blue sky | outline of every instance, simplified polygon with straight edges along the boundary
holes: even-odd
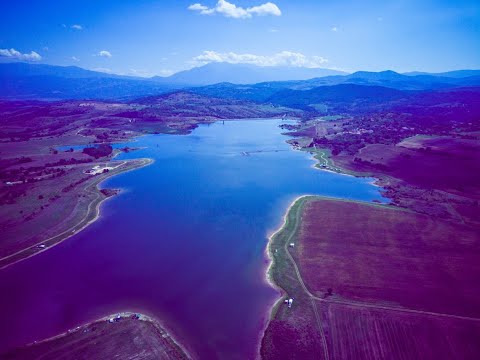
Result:
[[[131,75],[164,75],[213,61],[248,63],[271,66],[282,65],[335,68],[349,71],[364,70],[378,71],[388,69],[399,71],[441,71],[465,68],[480,69],[480,0],[453,1],[439,0],[354,1],[350,0],[214,0],[102,0],[26,1],[18,0],[3,3],[0,15],[0,57],[2,61],[19,60],[61,65],[73,65]]]

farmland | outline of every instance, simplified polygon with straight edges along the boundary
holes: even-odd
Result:
[[[480,335],[480,325],[476,322],[459,319],[445,319],[440,317],[391,311],[318,301],[317,307],[322,309],[322,317],[328,332],[327,338],[329,351],[329,359],[400,359],[404,360],[417,359],[475,359],[478,355],[478,345],[477,340]]]
[[[266,359],[298,357],[336,359],[439,359],[474,359],[480,350],[476,341],[480,333],[479,307],[480,295],[475,284],[480,270],[477,265],[479,256],[479,234],[468,227],[461,227],[454,223],[434,221],[427,216],[384,206],[313,197],[302,197],[292,206],[283,229],[274,235],[270,247],[270,253],[274,260],[270,273],[272,279],[284,292],[285,298],[294,297],[294,304],[290,310],[281,300],[273,310],[272,317],[262,342],[262,357]],[[285,346],[285,336],[291,339]]]
[[[480,272],[480,235],[474,229],[407,211],[386,208],[382,206],[366,205],[359,203],[331,201],[310,201],[306,206],[299,232],[299,244],[293,251],[307,288],[318,297],[326,296],[328,288],[332,296],[354,300],[403,306],[408,308],[468,316],[479,317],[480,291],[475,285]]]

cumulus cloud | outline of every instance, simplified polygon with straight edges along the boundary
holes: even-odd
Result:
[[[288,51],[283,51],[273,55],[269,56],[250,54],[238,54],[233,52],[223,53],[212,51],[204,51],[202,54],[193,58],[193,63],[197,65],[202,65],[214,62],[224,62],[234,64],[249,64],[259,66],[288,66],[297,67],[316,68],[320,67],[328,62],[328,60],[320,56],[310,56],[310,57],[300,53]]]
[[[78,30],[83,30],[83,27],[81,25],[75,24],[73,25],[71,25],[71,29]]]
[[[211,14],[215,11],[214,9],[210,10],[207,6],[202,5],[198,3],[194,4],[193,4],[188,7],[188,10],[194,11],[198,11],[202,14],[207,15],[207,14]]]
[[[13,48],[9,49],[0,49],[0,57],[4,57],[12,59],[27,61],[39,61],[43,58],[37,53],[38,52],[32,51],[29,53],[22,53],[18,51]]]
[[[275,16],[279,16],[282,14],[281,11],[277,5],[271,2],[269,2],[256,6],[245,8],[238,6],[225,0],[218,0],[218,1],[215,7],[210,8],[207,6],[197,3],[193,4],[188,7],[188,10],[196,11],[203,15],[212,15],[217,13],[227,17],[235,18],[240,19],[245,19],[250,18],[254,15],[261,16],[265,16],[270,15]]]
[[[98,56],[102,57],[111,58],[112,56],[110,52],[106,50],[103,50],[99,52],[98,55]]]

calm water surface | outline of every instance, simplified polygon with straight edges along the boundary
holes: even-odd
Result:
[[[102,205],[100,219],[85,230],[52,249],[0,272],[0,351],[57,334],[84,323],[119,311],[139,311],[158,318],[188,348],[202,359],[253,358],[270,307],[278,295],[264,280],[267,263],[264,252],[268,235],[280,225],[283,214],[294,197],[303,194],[317,194],[363,200],[382,199],[377,188],[369,184],[367,179],[359,179],[311,169],[313,163],[308,154],[291,150],[279,128],[280,120],[253,120],[249,121],[231,121],[200,127],[188,136],[157,135],[144,137],[129,145],[147,147],[143,150],[121,155],[120,159],[147,157],[156,159],[153,165],[117,176],[103,183],[103,187],[120,188],[124,190],[120,195]],[[241,152],[251,152],[248,157]]]

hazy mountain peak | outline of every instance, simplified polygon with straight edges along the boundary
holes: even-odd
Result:
[[[188,70],[179,72],[169,77],[163,78],[154,78],[155,80],[167,83],[195,85],[209,85],[219,83],[227,82],[235,84],[251,84],[272,81],[301,80],[305,80],[313,78],[334,75],[345,75],[346,73],[336,70],[317,68],[283,67],[278,66],[262,67],[249,64],[210,63],[205,65]]]

